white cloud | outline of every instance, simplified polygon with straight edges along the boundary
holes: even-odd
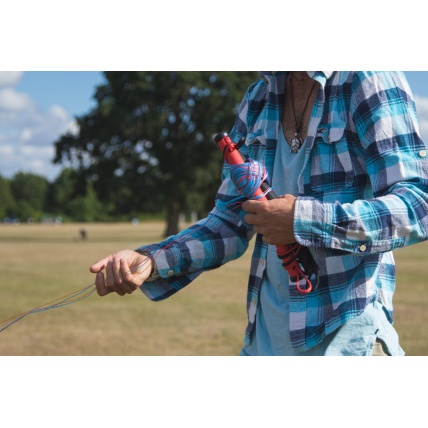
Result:
[[[73,119],[69,121],[65,132],[68,132],[74,135],[77,135],[78,131],[79,133],[79,128],[78,124],[76,120]]]
[[[56,165],[52,165],[50,161],[54,155],[54,149],[53,145],[50,146],[40,147],[25,145],[14,145],[13,144],[0,146],[0,167],[1,175],[5,177],[11,177],[18,172],[22,172],[31,173],[43,176],[51,180],[55,178],[63,168]]]
[[[18,84],[24,72],[20,71],[0,71],[0,87],[3,86],[12,86]]]
[[[61,106],[57,105],[53,105],[50,110],[49,113],[54,117],[56,117],[62,119],[68,119],[68,116],[64,109]]]
[[[34,103],[29,96],[23,93],[20,93],[9,87],[0,88],[0,110],[11,111],[15,112],[24,111],[35,108]]]
[[[55,149],[53,144],[60,136],[66,132],[76,133],[78,129],[76,121],[68,115],[66,111],[59,105],[52,105],[48,111],[43,110],[36,101],[26,94],[18,91],[14,88],[22,76],[22,72],[0,72],[0,176],[10,177],[20,171],[43,175],[52,181],[63,168],[52,164]]]
[[[428,97],[424,97],[415,95],[415,100],[417,112],[418,113],[419,125],[421,137],[428,146]]]
[[[23,129],[20,136],[20,140],[24,142],[27,141],[31,140],[33,133],[31,129],[30,128],[27,128]]]
[[[0,157],[5,156],[12,155],[14,152],[14,148],[10,145],[4,145],[0,146]]]

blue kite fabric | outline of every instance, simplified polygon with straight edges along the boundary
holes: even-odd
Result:
[[[301,295],[290,281],[290,336],[293,349],[304,351],[321,342],[324,337],[363,311],[373,301],[381,303],[392,324],[393,320],[392,300],[395,287],[395,266],[393,250],[427,240],[428,222],[428,164],[427,149],[419,134],[417,115],[413,96],[403,73],[397,72],[308,72],[309,76],[320,84],[304,146],[305,154],[304,166],[298,181],[298,196],[295,207],[294,234],[298,243],[309,248],[319,268],[319,287],[306,295]],[[230,166],[224,163],[222,181],[213,210],[200,222],[161,243],[139,248],[150,252],[156,261],[159,277],[142,285],[141,289],[147,297],[155,301],[167,298],[188,284],[203,272],[216,268],[243,255],[254,233],[243,220],[245,214],[240,207],[242,201],[229,176]],[[240,150],[244,156],[263,162],[271,177],[284,99],[286,72],[260,72],[261,79],[250,86],[240,106],[235,125],[230,134],[234,143],[245,137],[245,143]],[[250,270],[247,300],[248,322],[244,342],[249,344],[255,320],[260,289],[266,264],[267,246],[257,234]]]

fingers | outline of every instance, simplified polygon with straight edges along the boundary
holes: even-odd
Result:
[[[244,221],[248,224],[251,225],[255,225],[257,222],[258,218],[257,213],[260,207],[260,201],[246,200],[242,206],[243,210],[247,212],[244,217]]]
[[[122,285],[122,289],[127,293],[130,294],[137,289],[141,285],[141,281],[137,280],[131,270],[126,260],[124,259],[120,259],[119,263],[120,267]]]
[[[242,205],[242,209],[247,212],[252,213],[257,213],[257,212],[260,208],[261,207],[260,204],[262,201],[254,200],[246,200]]]
[[[254,225],[257,224],[258,216],[255,214],[251,213],[247,213],[244,217],[244,221],[248,224],[250,225]]]
[[[97,292],[101,297],[113,292],[121,296],[133,293],[150,274],[143,274],[147,268],[146,264],[151,262],[149,258],[130,251],[124,251],[117,254],[113,254],[101,260],[90,267],[90,272],[97,272],[96,281]],[[132,270],[127,259],[136,267]],[[105,274],[101,271],[105,269]]]
[[[108,256],[93,264],[90,268],[91,272],[97,273],[96,279],[96,283],[98,294],[102,296],[114,292],[121,296],[134,292],[150,275],[152,268],[152,263],[151,258],[138,252],[130,250],[123,250]],[[105,269],[105,273],[101,272]]]
[[[110,278],[108,273],[106,279],[103,272],[97,272],[96,278],[95,285],[96,283],[97,292],[100,296],[104,296],[113,292],[116,292],[118,295],[123,296],[126,294],[130,294],[135,291],[136,287],[131,286],[123,281],[120,282],[116,281],[111,281],[107,278]]]
[[[110,256],[109,256],[107,257],[106,257],[97,262],[90,267],[90,271],[93,273],[97,273],[104,269],[105,269],[106,266],[108,261],[110,260]]]
[[[112,291],[115,292],[121,296],[125,295],[125,293],[122,289],[121,290],[120,283],[118,283],[116,279],[119,275],[114,273],[114,259],[108,261],[106,267],[106,278],[105,283],[108,288]]]
[[[134,274],[132,273],[130,268],[126,260],[124,259],[120,259],[119,263],[122,280],[132,291],[139,285],[136,281]],[[138,270],[137,268],[136,273]]]
[[[100,296],[104,296],[112,292],[112,290],[107,286],[105,281],[103,272],[101,271],[97,273],[95,282],[98,295]]]
[[[106,277],[105,283],[109,290],[116,293],[121,296],[123,296],[126,294],[130,294],[137,289],[133,286],[131,286],[123,279],[123,275],[121,269],[121,259],[117,258],[108,261],[106,267]]]

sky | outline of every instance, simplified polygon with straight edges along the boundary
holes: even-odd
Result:
[[[54,156],[54,142],[67,131],[77,132],[76,117],[89,112],[96,105],[93,97],[96,87],[104,82],[103,72],[89,71],[58,71],[8,72],[0,71],[0,175],[6,178],[11,178],[19,171],[45,176],[51,182],[57,177],[63,166],[51,163]],[[418,112],[422,137],[428,144],[428,71],[414,71],[405,73],[414,94]]]
[[[69,131],[77,133],[76,117],[90,111],[95,105],[93,97],[96,86],[102,84],[104,80],[101,72],[0,72],[0,175],[9,179],[19,171],[45,176],[49,181],[55,180],[63,166],[51,163],[54,156],[54,143],[60,136]]]

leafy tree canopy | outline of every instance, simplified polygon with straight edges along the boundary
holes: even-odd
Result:
[[[82,194],[86,192],[88,182],[93,183],[93,188],[106,210],[113,214],[131,213],[140,210],[147,212],[165,211],[167,218],[166,236],[178,232],[178,213],[197,207],[201,212],[211,205],[219,184],[222,159],[212,140],[213,135],[221,131],[230,130],[233,125],[239,104],[248,86],[259,77],[255,72],[170,72],[104,72],[106,83],[98,87],[95,94],[97,106],[87,114],[77,118],[80,131],[77,135],[65,134],[56,143],[55,163],[69,162],[76,171]]]

